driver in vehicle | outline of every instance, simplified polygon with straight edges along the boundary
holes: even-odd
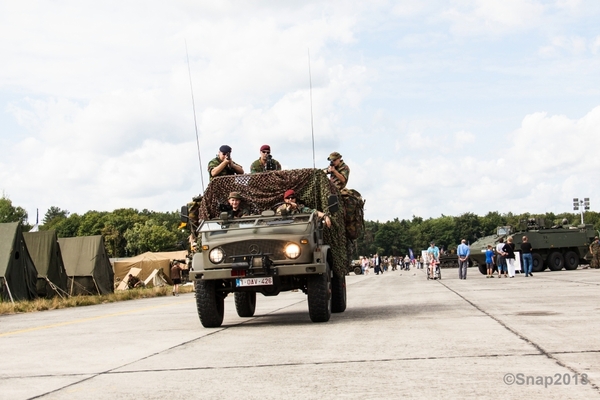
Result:
[[[319,218],[324,218],[325,223],[328,228],[331,227],[331,221],[330,217],[323,212],[309,208],[304,205],[297,202],[297,198],[294,190],[290,189],[284,193],[284,204],[283,204],[277,208],[276,213],[278,215],[286,214],[311,213],[315,212]]]

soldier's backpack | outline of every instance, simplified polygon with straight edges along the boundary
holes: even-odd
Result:
[[[348,239],[353,240],[358,239],[364,228],[364,204],[365,202],[359,192],[353,189],[348,189],[346,188],[341,191],[342,199],[345,211],[345,223],[346,235]]]

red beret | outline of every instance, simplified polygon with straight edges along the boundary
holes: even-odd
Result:
[[[260,147],[260,151],[265,151],[265,150],[269,151],[271,150],[269,145],[265,145],[267,144],[264,145]]]
[[[291,196],[295,196],[295,191],[290,189],[291,190],[287,190],[284,194],[284,199],[285,199]]]

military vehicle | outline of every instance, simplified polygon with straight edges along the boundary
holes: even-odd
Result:
[[[322,171],[314,169],[275,171],[256,174],[218,177],[210,182],[199,206],[198,221],[191,221],[186,215],[186,207],[182,207],[182,218],[195,226],[202,251],[193,255],[190,279],[194,281],[199,319],[204,327],[219,327],[224,320],[224,298],[233,292],[237,314],[241,317],[252,317],[255,312],[257,293],[267,296],[274,296],[285,291],[300,290],[307,294],[309,318],[314,322],[327,322],[331,314],[346,311],[346,290],[345,277],[351,265],[346,253],[351,246],[347,237],[345,203],[337,189]],[[283,193],[289,189],[295,190],[298,201],[308,207],[330,213],[331,227],[326,227],[315,213],[277,215],[275,211],[283,202]],[[225,206],[229,192],[238,191],[245,200],[245,206],[251,210],[251,215],[232,219]]]
[[[590,244],[596,234],[592,225],[569,226],[564,220],[562,224],[546,229],[543,218],[531,218],[526,221],[522,221],[517,230],[510,226],[501,226],[497,228],[496,234],[479,239],[470,246],[470,256],[482,274],[487,274],[487,269],[485,261],[485,253],[488,244],[491,244],[494,250],[500,239],[512,236],[516,251],[519,251],[523,236],[527,236],[533,248],[533,272],[541,272],[548,268],[553,271],[577,269],[580,263],[588,263],[584,258],[588,252]]]

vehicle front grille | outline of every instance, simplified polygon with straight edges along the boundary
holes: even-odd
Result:
[[[247,240],[249,241],[244,241],[226,244],[221,246],[227,257],[226,263],[231,261],[229,257],[233,257],[241,255],[260,254],[268,254],[271,260],[285,260],[284,247],[288,242],[281,240]]]

